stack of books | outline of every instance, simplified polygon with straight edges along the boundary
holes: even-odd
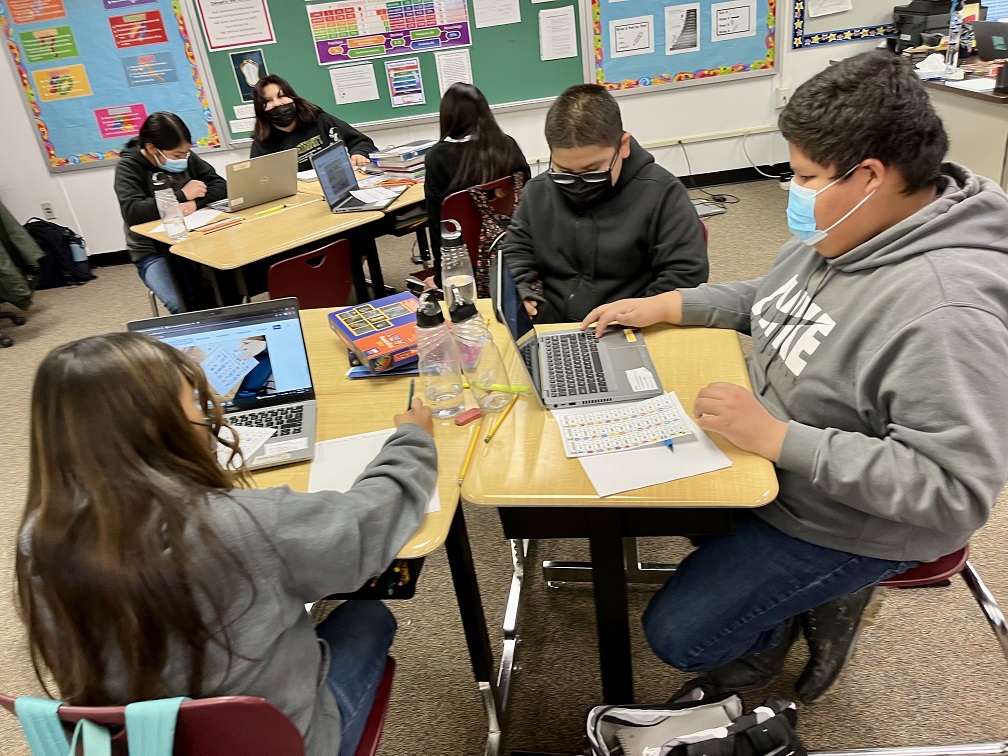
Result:
[[[388,174],[404,178],[409,178],[417,181],[425,177],[425,168],[424,161],[426,153],[437,143],[437,139],[423,139],[369,154],[370,158],[377,168]]]

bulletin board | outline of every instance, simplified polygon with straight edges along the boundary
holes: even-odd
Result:
[[[884,38],[895,34],[892,4],[881,3],[876,0],[795,0],[792,23],[791,48],[796,49],[876,38]]]
[[[582,25],[576,0],[555,0],[547,3],[524,0],[358,0],[236,0],[247,5],[247,30],[226,41],[227,28],[206,14],[212,0],[189,0],[198,26],[198,42],[207,48],[206,56],[229,140],[249,139],[254,126],[251,85],[261,73],[276,74],[289,81],[299,95],[349,123],[366,126],[437,114],[440,103],[438,56],[458,54],[468,59],[469,77],[493,105],[523,104],[554,97],[568,86],[583,82]],[[573,24],[570,57],[543,60],[540,12],[566,14]],[[500,25],[478,27],[476,7],[479,3],[487,14],[504,14],[505,6],[517,7],[521,19],[498,18]],[[367,100],[337,102],[336,86],[357,86],[366,91]],[[350,70],[360,75],[354,84],[337,84]],[[268,41],[254,43],[257,35]]]
[[[590,7],[592,23],[590,45],[593,52],[590,78],[611,90],[641,92],[671,85],[732,80],[747,76],[774,74],[778,0],[620,0],[584,0]]]
[[[147,114],[163,110],[178,114],[188,126],[196,146],[217,147],[221,143],[178,0],[0,0],[0,24],[3,40],[14,65],[51,172],[97,166],[117,158],[126,141],[137,134]]]

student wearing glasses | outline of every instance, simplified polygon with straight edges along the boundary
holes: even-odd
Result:
[[[627,297],[648,296],[707,282],[708,262],[701,224],[681,182],[664,168],[623,129],[619,106],[603,86],[586,84],[570,87],[557,98],[546,116],[545,136],[551,151],[550,170],[528,182],[502,248],[530,315],[539,323],[578,321],[599,305]],[[541,296],[532,291],[532,283],[539,280],[544,288]]]

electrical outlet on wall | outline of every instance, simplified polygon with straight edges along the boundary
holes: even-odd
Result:
[[[42,202],[40,205],[45,220],[54,220],[56,217],[52,204],[47,202]]]
[[[779,87],[775,89],[775,108],[782,109],[788,104],[791,96],[791,89]]]

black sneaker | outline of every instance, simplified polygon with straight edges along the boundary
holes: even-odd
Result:
[[[876,592],[873,585],[854,593],[826,603],[802,615],[801,620],[802,629],[809,646],[810,656],[809,662],[795,684],[796,695],[802,702],[809,703],[823,696],[838,679],[843,669],[853,655],[865,611]]]

